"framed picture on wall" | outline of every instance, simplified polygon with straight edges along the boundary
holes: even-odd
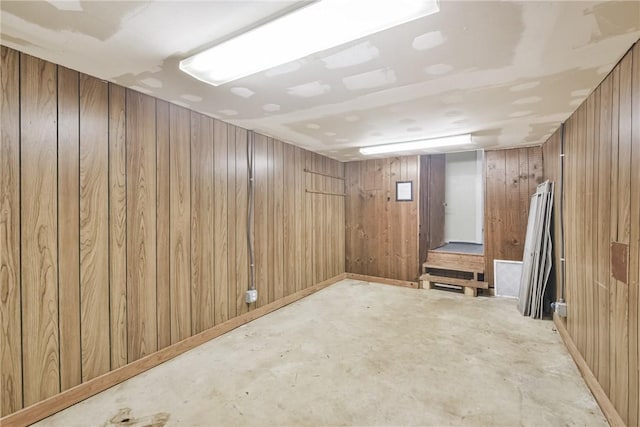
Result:
[[[413,201],[412,181],[396,181],[396,201]]]

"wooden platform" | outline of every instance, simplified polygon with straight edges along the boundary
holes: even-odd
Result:
[[[461,287],[464,291],[465,295],[473,296],[477,296],[477,289],[489,289],[488,282],[480,280],[480,275],[484,275],[484,256],[477,254],[460,253],[439,251],[428,251],[427,260],[423,265],[423,274],[420,278],[420,288],[431,289],[439,284],[452,285]],[[469,276],[467,277],[455,277],[457,276]]]

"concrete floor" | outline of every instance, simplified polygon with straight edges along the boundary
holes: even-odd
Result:
[[[38,426],[211,426],[256,425],[260,426],[379,425],[543,426],[607,426],[606,421],[551,323],[522,317],[517,311],[515,300],[495,298],[471,298],[441,290],[417,290],[350,280],[344,281],[244,326],[40,422]]]

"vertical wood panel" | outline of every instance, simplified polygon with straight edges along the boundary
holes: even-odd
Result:
[[[325,256],[325,245],[324,241],[325,237],[324,222],[324,195],[313,193],[313,211],[315,215],[313,231],[313,236],[315,253],[313,258],[314,262],[313,267],[314,274],[313,279],[313,283],[317,283],[323,280],[323,272]],[[323,167],[323,159],[317,153],[311,153],[311,170],[318,171],[322,171]],[[323,180],[321,175],[313,174],[313,187],[314,191],[323,191]]]
[[[345,249],[345,239],[346,217],[345,207],[346,197],[340,197],[338,200],[338,209],[340,209],[340,218],[338,221],[338,226],[339,228],[337,241],[340,246],[339,251],[339,257],[338,272],[343,274],[346,270],[345,269],[346,254]],[[344,178],[345,174],[345,163],[338,163],[338,175]],[[338,185],[338,192],[345,194],[346,192],[345,180],[343,178]]]
[[[610,242],[618,241],[618,210],[619,204],[618,200],[619,180],[619,128],[620,106],[620,68],[616,67],[612,73],[612,138],[611,151],[612,165],[610,181],[611,187],[610,191],[612,195],[610,210],[611,217]],[[618,292],[622,290],[618,282],[612,278],[610,289],[610,328],[610,399],[620,414],[624,393],[620,383],[626,380],[619,377],[621,370],[618,366],[618,354],[623,337],[624,331],[620,330],[621,324],[621,317],[618,312],[619,308]],[[585,332],[581,329],[578,333],[578,337]],[[625,419],[626,415],[619,414]]]
[[[345,189],[346,193],[345,202],[346,226],[345,227],[346,271],[355,273],[362,270],[360,268],[359,256],[363,254],[363,249],[359,244],[364,240],[358,236],[359,230],[362,223],[358,217],[363,211],[360,193],[361,186],[360,181],[360,169],[363,162],[350,162],[345,165]]]
[[[245,292],[249,287],[249,269],[247,233],[248,229],[247,217],[248,213],[248,179],[247,156],[247,131],[243,129],[236,127],[236,132],[235,141],[236,145],[235,158],[236,170],[235,193],[234,191],[236,210],[235,220],[236,226],[236,241],[235,264],[237,285],[236,304],[238,315],[248,312],[249,305],[245,303]]]
[[[273,140],[273,187],[273,221],[273,264],[273,280],[274,288],[273,301],[280,299],[285,296],[284,277],[284,233],[283,214],[284,182],[283,143],[277,140]]]
[[[610,375],[610,322],[609,315],[610,273],[609,269],[610,261],[610,217],[609,212],[611,201],[610,185],[611,163],[611,122],[612,80],[610,76],[601,84],[600,95],[600,131],[598,137],[599,142],[598,163],[598,221],[597,225],[598,245],[598,260],[597,271],[598,297],[599,305],[598,309],[599,333],[599,354],[598,379],[605,392],[609,393]]]
[[[268,247],[268,199],[267,195],[268,181],[268,147],[267,138],[258,134],[254,134],[255,153],[254,174],[254,233],[255,263],[255,282],[258,293],[257,307],[268,304],[268,282],[269,278]]]
[[[521,218],[520,214],[522,211],[518,203],[504,203],[505,211],[500,212],[504,220],[504,235],[502,241],[497,241],[499,252],[504,259],[522,259],[524,244],[524,240],[521,235],[521,230],[527,227],[522,224],[526,219]],[[510,149],[512,150],[505,150],[505,197],[520,195],[520,162],[518,150]],[[526,179],[527,185],[530,181]]]
[[[82,359],[82,378],[83,382],[110,371],[110,336],[106,332],[110,328],[109,312],[109,222],[108,191],[109,186],[108,95],[108,86],[105,82],[80,74],[80,276]],[[155,155],[152,160],[155,165]]]
[[[170,288],[171,284],[171,274],[170,265],[171,255],[170,232],[170,196],[170,124],[169,105],[166,101],[156,100],[157,164],[157,258],[157,327],[158,349],[164,348],[171,344],[171,306],[170,302],[171,296]]]
[[[567,303],[568,311],[572,312],[566,318],[567,328],[570,334],[575,334],[575,327],[573,307],[573,297],[572,270],[573,232],[571,219],[573,203],[576,199],[570,196],[572,194],[572,182],[573,178],[572,171],[572,165],[573,161],[572,154],[572,128],[573,118],[571,117],[565,122],[564,133],[564,160],[563,204],[565,211],[563,214],[563,225],[565,229],[564,245],[565,259],[565,285],[566,289],[564,298]],[[606,233],[608,242],[608,235],[609,231],[607,228]]]
[[[629,315],[628,319],[629,325],[629,412],[628,425],[640,425],[640,368],[639,364],[640,318],[639,314],[640,304],[640,294],[639,290],[640,280],[640,44],[636,44],[633,50],[633,58],[631,82],[631,155],[630,220],[630,254],[629,273],[630,277],[629,286]]]
[[[630,219],[631,145],[631,84],[632,56],[629,52],[620,63],[619,92],[618,170],[617,217],[617,241],[626,244],[630,244]],[[616,304],[615,309],[616,323],[616,384],[617,388],[615,405],[623,420],[628,421],[629,403],[629,335],[628,323],[629,315],[629,284],[616,280]]]
[[[267,277],[265,277],[267,284],[267,302],[274,302],[275,288],[275,249],[275,228],[274,224],[275,200],[275,189],[274,142],[272,138],[266,138],[267,154],[267,194],[266,205],[267,227],[266,235],[267,237],[267,248],[266,261],[269,267]]]
[[[592,110],[589,114],[593,121],[593,127],[591,131],[590,148],[592,155],[591,167],[593,172],[591,182],[589,183],[590,197],[591,221],[595,224],[599,223],[598,216],[598,194],[599,184],[598,180],[599,160],[599,150],[598,137],[600,133],[600,92],[599,88],[594,91],[592,96],[593,102]],[[600,337],[599,331],[600,327],[600,310],[598,276],[598,238],[597,227],[592,228],[588,231],[591,238],[591,245],[590,249],[591,255],[589,279],[593,294],[592,309],[592,321],[594,337],[594,359],[593,364],[596,377],[600,375],[599,369],[600,345],[599,341]]]
[[[295,233],[295,196],[295,176],[297,172],[295,165],[295,148],[291,145],[285,144],[283,148],[283,163],[284,167],[283,174],[284,188],[283,211],[283,234],[284,246],[283,261],[284,269],[283,273],[284,295],[289,295],[295,292],[296,283],[295,274],[295,270],[300,267],[296,264],[295,243],[296,238]]]
[[[305,251],[306,275],[304,288],[314,285],[314,259],[315,253],[314,230],[313,220],[314,218],[314,194],[305,192]],[[304,150],[304,168],[308,170],[312,170],[312,154],[308,151]],[[305,190],[312,190],[313,184],[312,174],[306,172],[305,177]]]
[[[430,155],[429,178],[428,176],[429,189],[427,193],[429,195],[428,204],[429,212],[428,216],[429,222],[428,233],[429,231],[428,242],[428,249],[434,249],[440,247],[445,243],[444,236],[444,229],[445,211],[444,207],[445,199],[445,194],[446,158],[444,154]]]
[[[401,273],[406,267],[406,265],[402,265],[403,259],[402,253],[405,249],[405,245],[403,241],[403,233],[405,228],[404,219],[406,214],[405,209],[406,203],[397,202],[397,209],[390,210],[389,214],[386,219],[386,228],[392,228],[393,232],[389,233],[389,241],[388,245],[389,255],[389,277],[401,277]],[[399,157],[394,157],[389,160],[389,172],[390,186],[393,186],[395,191],[395,182],[402,180],[402,166],[403,158]]]
[[[506,183],[505,181],[506,155],[504,151],[487,151],[485,154],[486,176],[485,189],[485,280],[493,284],[493,259],[503,259],[500,250],[505,225],[503,215],[506,210]]]
[[[407,157],[406,166],[406,171],[403,171],[403,180],[409,180],[413,181],[414,191],[414,202],[406,204],[407,211],[407,219],[404,229],[404,250],[402,255],[405,259],[403,280],[416,281],[421,273],[422,260],[416,258],[419,248],[419,237],[415,231],[415,225],[411,226],[410,224],[418,224],[419,218],[419,199],[422,188],[419,178],[420,170],[420,160],[419,156]]]
[[[522,148],[517,150],[518,159],[519,183],[518,201],[519,209],[519,215],[523,222],[521,226],[526,230],[528,222],[528,217],[531,197],[533,194],[530,187],[530,180],[529,163],[529,148]],[[522,242],[522,253],[524,253],[524,239]]]
[[[27,406],[60,392],[58,317],[57,196],[57,102],[56,98],[57,78],[57,66],[21,53],[20,65],[21,169],[20,185],[22,214],[21,223],[21,247],[23,366],[23,391],[24,405]]]
[[[295,196],[294,207],[294,225],[293,238],[295,257],[293,261],[295,264],[295,291],[303,290],[303,279],[305,275],[306,267],[304,255],[304,220],[305,218],[304,211],[305,189],[304,184],[305,176],[303,160],[303,150],[298,147],[294,147],[294,171],[295,187],[294,192]]]
[[[214,178],[215,244],[213,261],[215,265],[215,294],[214,298],[215,306],[215,325],[228,320],[228,253],[227,202],[228,195],[226,182],[227,178],[227,123],[216,120],[214,124],[214,159],[215,165]]]
[[[155,99],[129,90],[127,94],[127,248],[128,271],[127,286],[128,345],[128,361],[136,360],[157,350],[156,285],[156,122]]]
[[[21,341],[20,256],[21,243],[20,238],[20,113],[20,59],[17,51],[0,46],[0,82],[2,93],[0,100],[0,265],[0,311],[2,321],[0,325],[0,417],[22,408],[22,360]],[[66,378],[75,378],[65,367]],[[76,337],[76,349],[79,349],[79,339]]]
[[[110,304],[111,370],[126,365],[128,359],[127,328],[127,186],[126,181],[127,163],[126,140],[126,90],[120,86],[109,85],[109,260]]]
[[[190,250],[191,244],[190,223],[191,219],[190,158],[190,112],[185,109],[172,104],[169,109],[170,121],[170,254],[171,343],[179,342],[191,335],[191,255]]]
[[[584,161],[585,179],[584,191],[582,199],[583,205],[582,211],[584,218],[583,225],[584,235],[591,237],[590,231],[592,219],[592,199],[591,184],[593,180],[593,134],[594,130],[593,107],[593,97],[589,97],[585,104],[584,110],[585,116],[584,126],[585,130],[585,135],[582,143],[585,147],[585,157]],[[596,350],[597,344],[595,341],[596,336],[594,326],[594,322],[596,318],[594,311],[594,302],[593,293],[591,290],[594,283],[591,268],[593,264],[591,245],[584,247],[584,286],[588,288],[585,309],[585,315],[587,319],[586,326],[587,333],[586,348],[586,353],[587,363],[593,367],[596,359]]]
[[[214,251],[214,176],[213,172],[214,158],[214,124],[213,119],[191,112],[191,292],[191,326],[191,333],[198,333],[213,326],[215,321],[214,316],[214,288],[215,282],[214,271],[218,264],[214,265],[215,256]]]
[[[227,187],[227,216],[228,238],[228,254],[227,258],[228,278],[228,291],[227,295],[228,305],[228,318],[234,318],[237,314],[237,289],[236,248],[237,244],[242,244],[242,241],[238,242],[237,236],[239,232],[236,227],[236,194],[235,190],[236,186],[236,127],[228,124],[227,131],[227,156],[228,160]]]
[[[585,314],[587,303],[584,291],[586,287],[585,280],[585,249],[584,245],[580,244],[575,246],[576,260],[575,258],[576,271],[576,282],[579,287],[579,291],[577,295],[579,301],[578,312],[579,332],[577,346],[585,355],[587,346],[586,333],[586,324],[587,318]],[[585,156],[586,152],[585,143],[586,111],[586,107],[584,104],[578,109],[577,116],[577,126],[575,150],[577,170],[585,171]],[[577,208],[575,213],[577,233],[584,234],[584,214],[585,180],[581,177],[576,183]]]
[[[81,383],[80,290],[78,285],[80,278],[80,251],[79,247],[80,237],[80,209],[78,201],[80,196],[79,179],[80,174],[79,119],[79,77],[77,72],[58,66],[58,218],[59,299],[60,366],[60,380],[61,390],[66,390]]]

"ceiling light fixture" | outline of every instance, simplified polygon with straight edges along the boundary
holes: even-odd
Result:
[[[206,83],[216,86],[301,58],[434,13],[439,11],[438,0],[320,0],[203,51],[181,61],[178,67],[184,72]]]
[[[470,144],[472,143],[471,134],[463,134],[454,136],[421,140],[373,146],[364,147],[359,150],[361,154],[368,155],[407,151],[445,147]]]

